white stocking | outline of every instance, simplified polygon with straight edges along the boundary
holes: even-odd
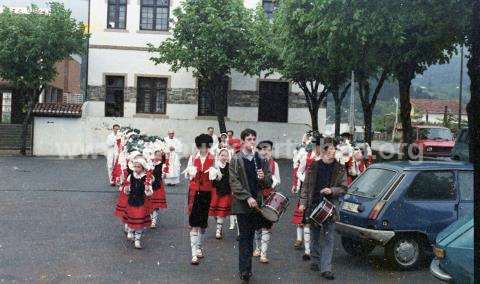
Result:
[[[191,245],[192,257],[196,256],[197,254],[199,240],[199,236],[198,232],[194,231],[190,231],[190,239]]]
[[[311,255],[310,254],[310,238],[311,240],[310,233],[310,228],[307,226],[305,226],[304,229],[304,240],[305,254]]]
[[[268,246],[270,241],[271,234],[268,230],[264,229],[261,232],[261,255],[266,256],[267,250],[268,250]]]
[[[254,235],[255,243],[255,250],[256,250],[260,251],[261,249],[261,239],[262,235],[261,230],[257,230],[256,232],[255,230],[255,237]]]
[[[296,236],[297,241],[302,241],[303,239],[304,230],[302,226],[298,226],[297,225],[296,232],[297,238]]]

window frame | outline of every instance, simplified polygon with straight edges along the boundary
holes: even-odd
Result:
[[[164,77],[156,77],[140,76],[138,77],[137,78],[137,92],[136,113],[139,114],[166,114],[167,110],[168,92],[168,82],[169,84],[168,78]],[[144,88],[140,87],[140,81],[142,80],[146,80],[150,81],[149,83],[151,92],[154,93],[155,91],[160,90],[155,87],[155,81],[158,80],[165,80],[165,96],[163,104],[163,112],[156,112],[152,111],[152,107],[156,105],[156,100],[157,96],[151,96],[150,99],[150,111],[148,112],[143,111],[139,111],[139,99],[141,90],[145,89],[147,88]],[[144,95],[143,98],[143,107],[145,103]]]
[[[459,194],[457,186],[457,175],[455,170],[451,169],[444,169],[440,170],[429,170],[419,171],[413,176],[411,181],[408,185],[406,191],[405,189],[404,195],[405,199],[412,202],[423,202],[427,201],[444,202],[449,202],[458,201],[459,197]],[[423,198],[421,199],[413,198],[409,196],[408,195],[411,189],[411,187],[416,180],[417,178],[420,174],[429,173],[448,173],[446,172],[451,173],[453,180],[452,187],[453,185],[454,194],[453,198],[449,199],[427,199]]]
[[[213,97],[208,91],[204,92],[201,92],[202,80],[198,79],[197,80],[197,116],[202,117],[216,116],[217,114],[216,115],[215,101]],[[200,102],[202,93],[207,93],[211,101],[210,105],[212,106],[213,112],[206,113],[202,113],[201,110],[201,104]],[[225,104],[224,117],[228,117],[228,93],[230,89],[230,77],[226,76],[225,79],[225,92],[224,96]]]
[[[126,77],[121,75],[105,75],[105,97],[104,106],[105,104],[104,115],[106,117],[124,117],[125,96],[125,89]],[[112,115],[107,115],[107,98],[109,91],[114,91],[117,90],[121,90],[122,92],[122,105],[120,109],[120,116]],[[117,79],[121,78],[122,80],[122,87],[109,87],[108,84],[108,79],[111,78],[117,78]]]
[[[107,0],[107,24],[106,22],[107,29],[116,30],[125,30],[127,26],[127,12],[128,0],[125,0],[125,4],[121,4],[119,0],[112,0],[116,2],[113,4],[110,4],[110,0]],[[109,17],[112,5],[115,7],[115,12],[114,19],[115,27],[113,27],[113,28],[109,26]],[[124,18],[125,18],[124,23],[124,27],[119,27],[120,21],[120,6],[124,6],[125,7]]]
[[[162,31],[166,32],[169,31],[170,27],[170,8],[171,4],[170,0],[165,0],[167,1],[167,5],[159,5],[157,1],[163,1],[161,0],[153,0],[155,4],[144,4],[144,0],[140,0],[140,11],[139,30],[142,31]],[[166,29],[158,29],[156,28],[157,22],[157,9],[159,8],[167,8],[167,18]],[[142,26],[143,12],[143,8],[146,7],[151,8],[153,9],[152,28],[152,29],[143,28]]]

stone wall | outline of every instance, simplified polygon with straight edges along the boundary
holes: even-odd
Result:
[[[238,90],[229,90],[228,95],[228,105],[232,107],[258,107],[259,101],[258,91]],[[196,105],[198,102],[198,94],[197,96],[198,89],[188,88],[172,88],[167,90],[167,103],[172,104],[192,104]],[[88,100],[95,101],[105,101],[105,86],[88,86]],[[307,107],[304,95],[301,93],[297,93],[291,92],[289,95],[289,108],[305,108]],[[125,96],[125,102],[129,102],[136,103],[136,88],[132,87],[127,87],[124,92]]]

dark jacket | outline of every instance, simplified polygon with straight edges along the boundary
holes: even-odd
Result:
[[[229,167],[229,175],[230,187],[232,191],[233,199],[231,209],[232,214],[239,214],[252,213],[255,209],[248,207],[247,199],[252,196],[248,183],[243,158],[245,156],[242,150],[232,157]],[[271,187],[272,183],[272,179],[268,164],[264,159],[260,159],[260,167],[262,168],[264,175],[264,179],[258,181],[258,188],[261,192],[264,188]],[[263,200],[262,194],[258,193],[256,200],[259,206],[262,204]]]
[[[346,193],[347,187],[348,187],[347,178],[345,167],[338,162],[334,161],[335,164],[330,181],[329,187],[333,190],[331,195],[326,196],[328,200],[335,204],[337,207],[339,202],[338,198]],[[305,180],[301,189],[300,196],[300,202],[305,208],[305,212],[309,212],[315,208],[310,208],[315,190],[322,190],[315,188],[316,184],[317,174],[320,160],[313,162],[308,172],[306,173]],[[338,221],[338,210],[335,210],[334,221]]]

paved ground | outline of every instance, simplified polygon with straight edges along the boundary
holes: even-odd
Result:
[[[117,195],[114,189],[106,185],[107,181],[103,158],[84,160],[68,160],[45,158],[0,157],[0,283],[206,283],[238,283],[237,268],[238,251],[234,231],[228,231],[224,240],[220,241],[214,239],[213,218],[205,240],[206,257],[197,268],[190,265],[190,248],[185,210],[186,204],[186,189],[185,184],[167,189],[169,209],[161,215],[160,226],[157,230],[147,232],[143,250],[136,250],[126,241],[119,222],[112,214]],[[318,283],[324,281],[319,275],[309,271],[308,265],[301,260],[301,252],[293,250],[292,243],[296,229],[289,223],[293,208],[289,211],[274,229],[270,254],[271,264],[265,265],[255,262],[253,283]],[[435,281],[428,271],[427,264],[419,271],[397,272],[387,265],[383,258],[383,250],[377,248],[369,258],[359,259],[351,258],[342,250],[337,239],[333,263],[337,278],[331,283],[427,283]],[[289,162],[280,162],[285,191],[289,182]]]

